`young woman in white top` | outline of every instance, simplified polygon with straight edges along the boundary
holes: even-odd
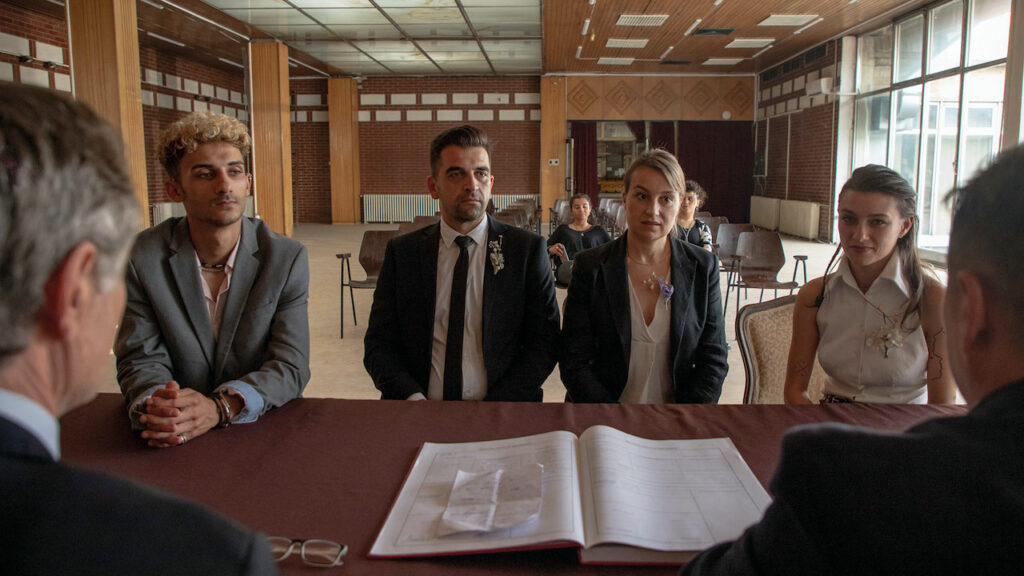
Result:
[[[942,313],[945,288],[923,265],[917,253],[916,193],[907,181],[890,169],[876,164],[856,169],[840,191],[838,206],[840,245],[828,266],[824,277],[814,279],[800,289],[794,310],[793,331],[785,384],[786,403],[811,403],[806,390],[816,355],[827,376],[822,402],[952,403],[955,399],[955,384],[946,362],[947,355]],[[842,251],[836,273],[828,273]]]

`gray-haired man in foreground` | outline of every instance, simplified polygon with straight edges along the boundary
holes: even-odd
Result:
[[[108,370],[111,343],[125,304],[124,264],[139,221],[139,211],[119,143],[111,127],[83,105],[48,90],[0,82],[0,390],[0,556],[5,574],[273,574],[277,572],[266,539],[210,512],[145,486],[60,464],[59,416],[93,398]]]

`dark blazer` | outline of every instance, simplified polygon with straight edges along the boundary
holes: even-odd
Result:
[[[129,402],[152,386],[175,380],[184,388],[191,388],[208,395],[228,380],[240,380],[252,385],[264,399],[266,410],[300,396],[310,377],[308,312],[307,308],[309,273],[306,249],[300,243],[274,233],[261,221],[243,218],[241,236],[218,338],[214,339],[209,313],[204,300],[194,251],[185,218],[173,218],[138,234],[126,272],[127,305],[115,343],[119,384]]]
[[[22,575],[113,574],[177,575],[182,574],[253,575],[278,574],[266,538],[211,512],[144,485],[95,472],[78,469],[55,462],[34,436],[10,421],[0,417],[0,539],[1,573]]]
[[[488,245],[501,237],[504,268],[494,274],[489,247],[483,288],[483,352],[487,378],[487,400],[522,401],[542,401],[541,386],[556,364],[559,317],[551,271],[544,238],[489,218]],[[384,399],[405,399],[417,392],[428,394],[433,336],[440,223],[389,240],[373,300],[365,341],[364,364]]]
[[[566,300],[560,350],[560,376],[568,391],[567,400],[578,402],[617,402],[626,386],[631,345],[630,303],[626,257],[628,233],[615,240],[577,255]],[[671,242],[671,282],[674,288],[671,307],[670,348],[673,352],[671,369],[675,401],[679,403],[717,403],[728,366],[717,261],[712,253],[672,237]]]
[[[1024,443],[1019,436],[1024,428],[1024,380],[992,391],[964,416],[930,420],[899,434],[835,424],[807,425],[792,430],[783,440],[780,462],[769,488],[774,498],[761,521],[746,531],[738,540],[713,547],[690,562],[683,570],[684,575],[727,574],[776,575],[965,575],[1024,574],[1024,556],[1019,549],[1024,540]]]

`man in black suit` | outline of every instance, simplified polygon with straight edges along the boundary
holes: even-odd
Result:
[[[414,399],[542,401],[541,386],[555,365],[559,320],[553,282],[544,239],[535,234],[506,225],[485,214],[494,180],[490,166],[490,147],[486,134],[473,126],[451,128],[437,136],[430,147],[431,176],[426,180],[430,194],[440,202],[442,222],[389,241],[376,288],[365,340],[364,364],[384,399]]]
[[[60,464],[59,416],[91,400],[108,372],[113,335],[125,305],[124,266],[140,217],[121,147],[112,128],[83,105],[44,89],[0,83],[0,327],[0,491],[0,554],[5,574],[273,574],[277,571],[265,538],[199,507],[135,483]]]
[[[780,463],[770,487],[774,500],[762,519],[736,541],[711,548],[684,567],[682,574],[1024,574],[1024,556],[1019,552],[1024,536],[1024,401],[1024,268],[1020,264],[1024,241],[1024,147],[1005,154],[958,193],[948,253],[948,286],[944,312],[950,356],[948,364],[971,410],[963,417],[936,419],[896,434],[829,424],[805,426],[786,435]]]

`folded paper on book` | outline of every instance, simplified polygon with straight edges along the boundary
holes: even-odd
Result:
[[[647,440],[604,426],[593,426],[579,437],[564,431],[494,441],[451,444],[424,444],[371,550],[370,557],[397,557],[490,552],[543,547],[581,547],[581,562],[590,563],[679,563],[713,544],[737,537],[760,517],[771,500],[728,438],[685,440]],[[443,519],[458,472],[484,474],[520,468],[534,464],[543,466],[540,509],[535,519],[488,531],[445,531]]]
[[[513,527],[538,518],[541,507],[543,465],[533,463],[522,467],[511,469],[502,469],[486,472],[472,472],[458,470],[447,503],[437,535],[444,536],[465,531],[486,532]]]

